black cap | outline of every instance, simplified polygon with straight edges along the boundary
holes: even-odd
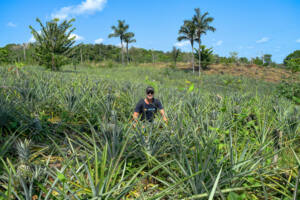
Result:
[[[151,92],[155,93],[154,92],[154,88],[150,86],[149,85],[146,89],[146,93]]]

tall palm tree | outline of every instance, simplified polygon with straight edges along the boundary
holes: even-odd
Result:
[[[200,71],[201,65],[201,37],[204,33],[204,35],[208,32],[206,31],[210,31],[214,32],[216,30],[214,27],[210,26],[210,23],[215,19],[211,17],[208,17],[209,12],[206,12],[202,15],[199,8],[194,9],[196,13],[193,17],[193,22],[196,28],[196,36],[197,36],[195,40],[198,42],[199,46],[198,54],[199,58],[199,77],[201,73]]]
[[[129,43],[137,42],[136,41],[134,38],[135,34],[132,32],[128,32],[126,33],[125,33],[124,37],[124,41],[126,44],[127,61],[127,64],[129,64],[129,53],[128,49]]]
[[[123,43],[125,34],[129,28],[129,27],[130,26],[125,24],[125,20],[118,20],[118,25],[117,27],[115,26],[110,27],[112,28],[114,32],[110,34],[109,35],[108,37],[110,38],[115,37],[119,37],[121,42],[121,46],[122,50],[121,48],[122,58],[122,63],[124,66],[124,62]]]
[[[179,41],[187,40],[191,42],[190,43],[192,48],[192,59],[193,73],[195,73],[194,58],[194,42],[196,38],[196,28],[194,23],[192,22],[194,21],[186,20],[185,20],[183,25],[181,27],[179,31],[179,35],[178,40]]]

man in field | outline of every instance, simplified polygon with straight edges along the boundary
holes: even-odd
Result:
[[[139,101],[135,108],[133,116],[134,121],[137,122],[140,116],[141,121],[144,121],[153,122],[155,115],[157,112],[158,110],[166,123],[167,123],[167,119],[165,115],[165,112],[161,103],[159,100],[154,98],[154,88],[149,86],[149,87],[146,88],[146,98]]]

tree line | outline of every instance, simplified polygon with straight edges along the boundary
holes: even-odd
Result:
[[[122,63],[122,57],[121,48],[115,45],[95,44],[85,44],[81,43],[72,47],[72,51],[68,58],[69,58],[69,63],[73,64],[111,61],[119,63]],[[9,44],[2,48],[0,48],[0,64],[13,64],[17,62],[21,62],[25,64],[38,64],[38,59],[35,53],[36,43],[30,43],[26,46],[24,54],[23,44]],[[142,63],[168,63],[175,62],[171,50],[166,52],[157,50],[132,47],[128,49],[128,57],[129,63],[133,63],[137,64]],[[190,61],[192,56],[191,53],[184,52],[180,52],[180,53],[176,60],[178,62],[182,62],[186,63]]]
[[[183,52],[174,46],[172,50],[166,52],[157,50],[147,49],[134,47],[128,48],[128,55],[126,55],[127,62],[136,64],[145,63],[173,63],[177,62],[186,63],[198,63],[198,50],[194,48],[194,55],[188,52]],[[69,57],[69,64],[74,64],[100,62],[108,62],[110,61],[118,63],[122,63],[121,48],[115,45],[95,44],[86,44],[80,43],[72,47],[72,52]],[[236,65],[255,64],[261,66],[269,66],[276,67],[281,66],[272,61],[272,55],[268,54],[262,56],[249,59],[245,57],[239,57],[237,52],[231,52],[228,57],[218,55],[214,53],[212,48],[208,48],[202,44],[201,49],[201,68],[206,70],[210,64]],[[1,48],[0,49],[0,65],[13,64],[17,62],[21,62],[25,64],[29,64],[33,65],[38,64],[38,59],[35,53],[36,43],[30,43],[28,44],[9,44]],[[298,54],[293,53],[286,57],[293,61],[295,60],[293,58],[300,58]],[[283,63],[288,64],[288,60]]]

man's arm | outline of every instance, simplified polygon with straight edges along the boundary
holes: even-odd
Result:
[[[133,119],[136,123],[138,121],[139,113],[140,112],[134,112],[133,115]]]
[[[141,101],[139,101],[134,110],[133,117],[133,125],[135,128],[137,121],[138,123],[140,113],[142,110],[142,108],[143,104],[142,106]]]
[[[163,118],[163,120],[167,123],[168,122],[166,116],[164,109],[160,101],[158,99],[156,103],[157,104],[157,108],[158,108],[160,113]]]
[[[160,109],[160,113],[162,116],[164,121],[167,123],[168,121],[166,117],[164,109]]]

